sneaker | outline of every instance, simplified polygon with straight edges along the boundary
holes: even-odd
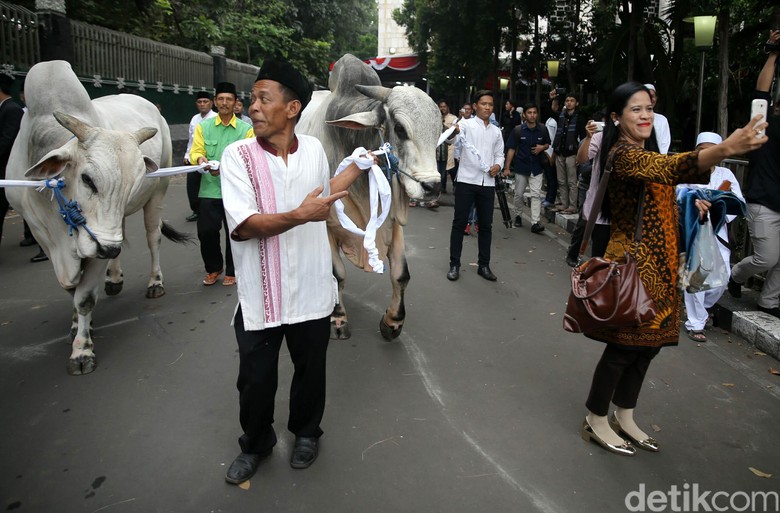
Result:
[[[479,228],[478,223],[474,223],[475,233],[479,233]]]
[[[197,221],[198,217],[198,213],[194,212],[193,213],[185,218],[186,221],[189,222],[193,222]]]
[[[544,226],[537,222],[532,225],[531,229],[532,233],[540,233],[544,231],[545,230]]]
[[[467,224],[465,228],[464,233],[466,235],[470,235],[470,224]]]
[[[217,281],[218,277],[222,274],[223,270],[220,270],[220,271],[207,274],[202,281],[203,285],[208,286],[214,285]]]
[[[742,285],[736,282],[730,277],[728,281],[727,287],[728,291],[732,297],[737,298],[741,298],[742,294]]]
[[[522,217],[518,215],[515,218],[514,223],[514,227],[522,227]]]
[[[776,317],[780,319],[780,307],[768,308],[757,305],[757,309],[760,311]]]

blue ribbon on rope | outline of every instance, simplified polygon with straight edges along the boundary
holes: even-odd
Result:
[[[399,168],[399,161],[392,151],[392,146],[388,142],[387,146],[388,150],[384,153],[386,164],[384,168],[387,180],[391,181],[392,176],[394,175],[400,179],[399,174],[403,174],[415,181],[420,182],[420,180],[405,172]],[[382,147],[384,147],[385,143],[381,129],[377,128],[379,135]]]
[[[64,179],[60,178],[58,180],[47,180],[45,187],[52,190],[54,196],[57,200],[59,207],[59,212],[63,220],[69,227],[69,235],[72,236],[74,227],[78,231],[79,227],[83,227],[96,243],[98,241],[96,237],[86,226],[87,222],[77,201],[73,200],[67,200],[63,195],[61,191],[66,185]]]

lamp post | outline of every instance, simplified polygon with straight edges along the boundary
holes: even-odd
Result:
[[[559,69],[559,61],[557,60],[549,60],[547,61],[548,71],[548,77],[551,79],[557,78]]]
[[[701,114],[702,110],[703,86],[705,59],[705,54],[706,50],[712,47],[717,16],[697,16],[685,18],[684,21],[694,23],[695,41],[695,45],[701,52],[698,97],[698,104],[696,126],[696,134],[700,133]]]

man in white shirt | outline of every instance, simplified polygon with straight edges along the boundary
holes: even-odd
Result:
[[[656,139],[659,149],[659,153],[663,154],[667,154],[671,143],[671,134],[668,119],[663,115],[654,110],[654,117],[653,126],[656,135]],[[644,84],[649,91],[653,107],[655,109],[658,100],[658,96],[655,88],[653,84]]]
[[[475,204],[479,224],[478,239],[478,274],[489,281],[496,281],[497,277],[492,272],[489,266],[495,191],[495,177],[501,171],[504,160],[504,147],[502,134],[499,128],[490,123],[490,118],[494,105],[493,92],[486,90],[476,92],[473,108],[476,114],[474,118],[461,120],[456,129],[457,144],[460,148],[460,162],[455,193],[454,219],[452,225],[450,240],[450,267],[446,277],[453,282],[459,278],[460,261],[464,232],[468,222],[469,209]]]
[[[211,118],[218,114],[212,110],[213,104],[211,94],[205,91],[199,91],[196,96],[196,106],[198,113],[193,116],[189,124],[189,135],[187,148],[183,159],[184,165],[190,165],[190,161],[189,156],[191,151],[195,129],[203,120]],[[192,214],[185,219],[189,222],[197,221],[199,210],[199,202],[198,193],[200,188],[201,174],[196,172],[187,173],[187,180],[186,187],[188,199]]]
[[[707,338],[704,330],[709,317],[708,309],[714,306],[728,287],[725,285],[696,293],[684,292],[684,299],[686,308],[687,318],[685,325],[689,338],[697,342],[706,342]],[[744,201],[740,186],[736,177],[729,169],[719,166],[712,166],[710,182],[706,185],[694,184],[681,184],[677,186],[678,191],[688,189],[700,188],[728,190]],[[726,221],[717,233],[719,250],[730,276],[730,248],[726,245],[728,241],[728,231],[727,224],[733,221],[736,216],[727,214]],[[703,132],[698,135],[696,149],[703,149],[722,143],[721,135],[711,132]]]
[[[337,296],[337,285],[332,273],[332,262],[325,221],[334,202],[347,194],[347,189],[362,172],[354,163],[332,180],[326,155],[319,141],[311,136],[295,134],[294,129],[300,113],[311,99],[311,87],[303,75],[286,62],[266,59],[253,87],[249,112],[257,139],[244,139],[228,146],[223,153],[221,163],[222,192],[233,251],[239,299],[233,322],[239,349],[239,373],[237,385],[240,395],[241,452],[228,469],[225,480],[238,485],[254,475],[260,460],[270,453],[277,440],[272,424],[281,344],[285,338],[295,368],[291,386],[288,428],[296,436],[290,463],[296,469],[308,468],[316,459],[325,403],[326,354],[330,332],[330,318]]]

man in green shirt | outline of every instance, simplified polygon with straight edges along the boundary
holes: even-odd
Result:
[[[223,286],[235,285],[235,274],[224,208],[222,199],[219,170],[213,169],[207,174],[203,175],[199,191],[200,210],[197,224],[201,253],[206,272],[203,284],[207,286],[213,285],[224,270]],[[230,144],[242,139],[254,137],[253,127],[235,116],[233,110],[237,96],[235,84],[223,82],[216,85],[215,104],[218,110],[218,116],[203,121],[195,129],[190,157],[190,162],[200,164],[210,161],[219,161],[225,148]],[[225,230],[225,256],[223,260],[220,242],[220,230],[223,226]]]

